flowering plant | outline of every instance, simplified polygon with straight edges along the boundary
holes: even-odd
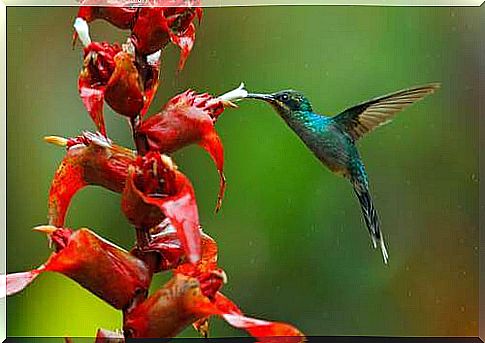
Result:
[[[158,88],[162,51],[170,41],[181,48],[180,69],[182,69],[195,41],[195,19],[201,19],[202,10],[197,1],[171,0],[162,5],[152,1],[145,7],[116,6],[112,7],[89,6],[84,2],[75,20],[75,38],[83,43],[83,64],[77,81],[80,97],[97,130],[96,134],[86,131],[74,138],[46,137],[45,141],[66,148],[66,154],[55,173],[49,193],[48,210],[48,224],[33,229],[47,235],[52,252],[47,261],[31,271],[10,274],[1,279],[7,295],[17,294],[44,272],[57,272],[69,277],[113,307],[123,312],[123,327],[118,333],[99,329],[96,342],[109,338],[114,342],[123,342],[125,338],[156,337],[174,337],[190,324],[204,336],[208,335],[210,316],[218,316],[234,327],[245,330],[260,341],[302,341],[304,336],[291,325],[246,317],[235,304],[220,292],[228,277],[218,264],[218,247],[216,241],[202,230],[193,186],[169,155],[188,144],[198,144],[210,154],[219,172],[220,186],[216,209],[221,207],[225,187],[223,145],[215,129],[217,118],[229,107],[237,107],[233,102],[248,95],[242,84],[238,89],[218,97],[189,90],[175,96],[155,115],[144,118]],[[96,185],[120,194],[122,212],[135,229],[136,245],[127,251],[86,228],[74,230],[65,226],[65,219],[73,196],[87,185]],[[116,145],[108,137],[103,112],[105,102],[118,114],[128,118],[132,130],[135,150]],[[88,23],[100,18],[121,29],[131,30],[125,44],[91,41]],[[151,294],[149,290],[153,274],[171,271],[172,277],[163,287]]]

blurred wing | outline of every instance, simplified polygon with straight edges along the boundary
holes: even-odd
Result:
[[[433,83],[427,85],[419,86],[403,90],[387,95],[376,98],[347,109],[333,118],[336,123],[355,140],[379,126],[386,124],[392,119],[394,115],[412,104],[424,98],[426,95],[431,94],[440,87],[440,83]]]

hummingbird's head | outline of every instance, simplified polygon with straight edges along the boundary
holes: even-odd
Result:
[[[293,90],[283,90],[278,92],[267,94],[249,93],[247,98],[257,99],[265,101],[272,105],[280,114],[293,112],[298,111],[312,111],[311,105],[308,99],[301,93],[297,91]]]

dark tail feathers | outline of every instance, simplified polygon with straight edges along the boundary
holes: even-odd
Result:
[[[387,251],[382,234],[380,230],[380,225],[378,215],[373,203],[368,189],[360,184],[354,183],[354,190],[359,200],[364,219],[373,243],[375,249],[379,243],[385,264],[389,263],[388,262],[388,255]]]

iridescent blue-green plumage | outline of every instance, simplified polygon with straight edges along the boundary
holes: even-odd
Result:
[[[321,115],[314,111],[309,101],[299,92],[292,90],[287,90],[269,94],[249,94],[250,98],[261,99],[271,104],[283,119],[322,163],[335,173],[343,176],[350,181],[360,203],[365,223],[369,231],[374,247],[380,246],[386,264],[388,256],[380,228],[379,219],[370,195],[368,179],[365,168],[355,144],[358,139],[375,128],[390,121],[396,113],[439,88],[439,83],[426,85],[403,90],[364,102],[352,107],[333,117]]]

